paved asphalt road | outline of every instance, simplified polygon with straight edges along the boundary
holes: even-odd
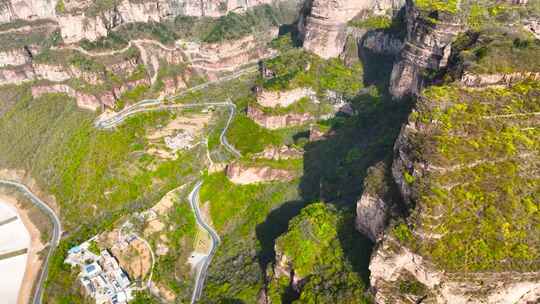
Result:
[[[208,232],[211,237],[212,243],[211,249],[209,251],[207,257],[203,258],[202,265],[197,273],[193,292],[191,302],[193,304],[199,299],[202,294],[203,289],[205,281],[207,274],[208,268],[220,242],[219,234],[214,230],[211,226],[205,222],[200,213],[199,204],[199,195],[200,189],[203,183],[200,180],[195,186],[190,194],[188,198],[192,209],[193,209],[198,225],[199,225]]]
[[[44,262],[42,270],[34,292],[33,300],[32,304],[41,304],[43,295],[43,284],[47,276],[48,270],[48,263],[53,252],[59,243],[61,234],[61,224],[60,220],[53,210],[45,203],[35,195],[23,184],[13,181],[0,179],[0,185],[8,185],[16,188],[24,194],[39,208],[49,217],[53,226],[53,231],[49,246],[49,251]]]

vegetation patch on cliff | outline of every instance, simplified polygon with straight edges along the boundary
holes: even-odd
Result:
[[[322,95],[328,90],[333,91],[348,97],[355,96],[363,86],[361,81],[363,73],[362,65],[359,62],[350,67],[345,66],[341,60],[336,58],[328,60],[324,60],[316,55],[307,52],[301,49],[292,49],[277,57],[264,62],[265,67],[275,75],[269,79],[261,79],[260,81],[265,89],[272,90],[289,90],[301,87],[311,87],[318,93]]]
[[[293,273],[299,280],[298,287],[301,291],[299,298],[295,303],[329,303],[334,302],[357,303],[370,303],[364,294],[365,285],[358,273],[354,272],[353,267],[345,256],[345,251],[359,245],[353,239],[353,225],[349,214],[338,211],[335,207],[322,203],[314,203],[303,209],[301,213],[290,222],[287,232],[276,240],[276,251],[286,258]],[[270,297],[279,302],[282,296],[279,289],[281,284],[275,284],[270,285]]]
[[[412,243],[423,255],[430,257],[442,268],[452,271],[497,271],[508,270],[531,271],[539,268],[540,220],[539,196],[540,180],[537,170],[540,159],[540,150],[538,122],[540,87],[539,82],[522,82],[506,88],[493,88],[481,90],[467,89],[452,85],[433,87],[426,90],[416,112],[411,117],[411,121],[416,123],[419,131],[410,134],[411,146],[419,163],[429,164],[429,169],[414,179],[411,183],[417,208],[410,223],[415,237]]]

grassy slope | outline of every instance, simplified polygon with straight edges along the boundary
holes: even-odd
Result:
[[[534,115],[495,118],[495,116],[539,112],[540,86],[539,82],[523,82],[508,88],[469,90],[450,85],[430,88],[424,92],[425,102],[420,103],[418,112],[413,115],[411,119],[421,124],[437,121],[441,123],[414,137],[415,147],[422,160],[444,168],[459,166],[449,172],[434,172],[423,178],[409,179],[416,193],[416,204],[422,206],[422,212],[414,215],[416,228],[424,231],[442,234],[442,238],[430,241],[415,240],[409,233],[401,234],[401,239],[409,239],[420,252],[430,257],[440,266],[449,271],[499,271],[503,270],[526,271],[538,269],[540,225],[539,194],[540,181],[536,169],[540,160],[538,154],[540,150],[538,124]],[[429,217],[444,214],[439,220]]]
[[[358,253],[363,251],[357,246],[361,244],[354,237],[353,218],[350,213],[340,213],[335,207],[322,203],[317,203],[304,208],[299,215],[290,222],[288,231],[277,239],[275,248],[291,260],[291,266],[295,271],[295,275],[303,279],[305,283],[304,289],[296,303],[328,303],[332,302],[353,303],[369,303],[364,294],[365,286],[361,279],[354,270],[353,263],[358,261],[348,262],[345,252],[351,250]],[[272,300],[277,302],[281,299],[279,283],[272,282],[269,293]],[[357,254],[355,258],[362,260],[362,254]]]
[[[297,183],[240,186],[236,186],[229,182],[223,174],[208,175],[201,191],[201,202],[210,202],[210,209],[214,225],[222,237],[222,242],[210,268],[209,276],[204,296],[203,303],[214,303],[233,299],[245,301],[247,303],[253,302],[256,298],[264,283],[264,271],[261,265],[269,262],[273,254],[272,242],[275,235],[279,235],[285,228],[282,222],[274,225],[264,225],[274,208],[278,208],[286,202],[298,200]]]
[[[27,95],[0,117],[0,148],[3,152],[0,157],[1,167],[24,169],[35,178],[42,189],[54,195],[60,207],[64,227],[70,234],[52,260],[48,286],[48,300],[52,303],[60,303],[78,300],[77,290],[71,287],[70,272],[63,264],[64,254],[70,245],[85,239],[100,231],[111,229],[118,218],[137,210],[142,210],[154,204],[167,192],[185,182],[186,177],[196,172],[198,154],[181,155],[177,161],[158,161],[143,152],[146,146],[145,133],[147,128],[167,121],[171,115],[165,112],[136,116],[114,132],[98,131],[92,126],[94,115],[78,109],[73,101],[61,95],[49,95],[34,101]],[[193,237],[194,231],[190,229],[191,213],[184,209],[171,215],[180,230],[173,237],[172,251],[169,258],[174,265],[176,256],[180,254],[178,245]]]

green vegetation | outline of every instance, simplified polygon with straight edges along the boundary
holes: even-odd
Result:
[[[423,296],[426,294],[427,290],[427,286],[416,280],[411,274],[407,273],[404,275],[400,276],[399,284],[398,286],[400,294],[404,295],[409,294],[411,294],[417,296]]]
[[[358,28],[375,29],[387,29],[391,27],[392,25],[392,20],[390,17],[386,16],[378,16],[374,15],[376,16],[371,16],[367,18],[358,19],[354,19],[348,22],[349,26],[358,27]]]
[[[101,249],[100,249],[95,241],[91,241],[88,250],[93,253],[97,255],[99,255],[101,251]]]
[[[247,107],[248,103],[253,103],[253,96],[238,99],[236,102],[239,114],[237,114],[232,122],[226,135],[230,143],[244,155],[249,155],[261,152],[268,146],[297,145],[299,144],[299,138],[295,135],[307,131],[306,127],[299,127],[276,130],[269,130],[260,126],[257,124],[243,113]]]
[[[287,202],[298,200],[297,183],[274,183],[262,185],[255,185],[237,186],[228,181],[223,173],[217,173],[205,177],[203,186],[201,190],[201,202],[209,204],[214,227],[218,229],[222,242],[211,264],[202,303],[218,303],[228,298],[234,298],[248,303],[256,299],[265,282],[264,273],[261,269],[261,262],[269,263],[273,255],[273,241],[286,227],[287,218],[291,217],[302,204],[290,206]],[[271,215],[276,211],[281,215],[276,218]]]
[[[459,64],[463,65],[466,71],[477,74],[487,74],[523,72],[540,72],[540,41],[531,38],[526,34],[522,32],[511,32],[506,29],[491,29],[482,31],[478,33],[462,35],[458,40],[456,46],[456,50],[460,52],[456,59]]]
[[[19,101],[0,117],[0,126],[4,131],[0,133],[0,165],[5,168],[23,169],[33,177],[41,188],[55,197],[60,209],[64,229],[74,231],[61,245],[51,261],[47,295],[49,303],[62,303],[62,298],[79,294],[72,283],[71,270],[62,263],[67,249],[99,232],[110,230],[120,218],[135,211],[143,210],[154,204],[167,192],[186,182],[186,177],[198,174],[201,156],[197,153],[180,154],[177,160],[169,161],[157,159],[145,153],[148,146],[146,135],[155,125],[166,123],[172,116],[168,111],[140,115],[130,119],[114,132],[97,131],[93,126],[94,115],[78,109],[73,101],[63,95],[46,95],[38,100],[32,100],[28,91],[20,95]],[[176,248],[190,248],[184,239],[193,236],[193,219],[183,225],[182,218],[189,209],[185,206],[177,208],[178,214],[172,216],[175,223],[175,233],[169,236],[173,242],[171,256],[166,257],[177,263]],[[164,269],[170,277],[174,267]],[[15,145],[12,138],[18,139]],[[160,276],[165,277],[165,272]]]
[[[185,16],[181,15],[172,20],[166,20],[161,22],[137,23],[124,24],[116,28],[104,37],[95,42],[85,41],[81,45],[86,49],[118,49],[126,46],[131,39],[153,39],[165,44],[170,44],[179,39],[191,40],[212,43],[238,39],[250,34],[265,32],[280,25],[294,22],[298,13],[296,7],[280,3],[270,5],[262,5],[254,7],[243,14],[232,12],[220,18],[198,17]],[[97,12],[114,4],[116,0],[102,0],[92,6],[92,11]]]
[[[356,64],[349,68],[343,64],[342,60],[336,59],[324,60],[301,49],[293,49],[275,58],[265,61],[264,65],[276,75],[268,80],[260,80],[265,89],[274,90],[288,90],[300,87],[312,87],[317,93],[322,94],[327,90],[331,90],[349,97],[355,96],[362,87],[361,79],[362,75],[362,65]]]
[[[435,11],[444,12],[454,14],[458,13],[458,6],[459,0],[414,0],[414,2],[418,8],[424,11],[430,11],[428,12]]]
[[[416,205],[421,207],[422,212],[414,211],[416,227],[421,227],[423,232],[442,235],[439,239],[425,240],[414,238],[406,231],[404,223],[393,230],[400,240],[410,244],[423,255],[429,257],[442,268],[448,271],[530,271],[539,268],[540,219],[538,190],[540,186],[540,179],[531,171],[537,166],[540,134],[535,113],[539,113],[540,82],[521,82],[510,87],[473,90],[450,85],[429,88],[424,92],[422,101],[418,106],[418,113],[411,118],[419,124],[434,121],[439,122],[434,129],[414,135],[412,139],[412,147],[421,160],[436,167],[451,168],[447,171],[437,170],[422,178],[411,182]],[[438,219],[439,214],[445,215]]]
[[[314,204],[302,210],[301,214],[293,219],[289,226],[289,230],[285,235],[280,237],[276,242],[279,251],[290,259],[295,271],[295,275],[304,278],[315,271],[315,266],[319,264],[327,264],[332,265],[336,257],[331,257],[331,260],[327,260],[328,257],[323,255],[332,242],[337,241],[338,217],[337,212],[326,205],[320,204]]]
[[[234,40],[261,30],[279,26],[279,17],[271,5],[263,5],[247,11],[245,14],[238,14],[234,12],[230,12],[225,16],[218,18],[211,30],[204,36],[202,40],[208,43],[212,43],[230,40]]]
[[[46,49],[59,44],[63,41],[60,34],[52,25],[50,27],[44,26],[42,27],[38,26],[29,32],[19,32],[17,31],[4,33],[0,34],[0,40],[4,42],[0,46],[0,51],[19,49],[29,46],[36,46],[44,48],[42,49]]]
[[[179,192],[171,210],[163,221],[166,226],[171,228],[164,231],[155,233],[150,239],[151,244],[156,249],[156,242],[162,242],[162,235],[166,236],[168,240],[167,245],[169,249],[167,254],[158,256],[152,279],[154,282],[158,282],[173,291],[178,300],[188,301],[192,292],[193,284],[190,265],[186,263],[193,251],[195,238],[197,233],[197,227],[194,215],[187,200],[188,190],[190,190],[187,186],[185,191]]]
[[[270,108],[264,107],[254,101],[251,104],[251,106],[256,107],[262,110],[265,114],[272,115],[282,115],[290,113],[301,114],[309,113],[317,117],[327,114],[332,114],[334,111],[334,107],[328,102],[324,101],[315,103],[313,99],[309,97],[303,97],[292,104],[286,107],[282,107]]]
[[[134,299],[129,303],[136,304],[157,304],[161,303],[159,300],[145,292],[138,292],[137,294],[136,292]]]
[[[56,13],[61,14],[63,14],[65,11],[65,4],[63,0],[59,0],[56,5],[55,9]]]
[[[88,6],[85,10],[85,15],[91,17],[99,16],[100,15],[115,8],[119,3],[121,1],[117,0],[94,0],[96,1],[92,1],[90,6]]]
[[[227,133],[227,137],[230,143],[243,154],[257,153],[263,151],[266,146],[270,144],[278,145],[281,141],[281,138],[278,132],[273,132],[262,127],[255,123],[244,114],[240,114],[235,117]]]
[[[304,208],[299,215],[290,222],[288,232],[276,240],[276,250],[289,259],[290,265],[294,270],[294,274],[305,281],[300,297],[295,303],[329,303],[333,302],[358,303],[369,303],[368,299],[364,296],[365,286],[358,274],[354,272],[352,266],[345,256],[348,247],[353,248],[355,245],[351,235],[355,233],[352,228],[348,229],[344,228],[353,223],[348,218],[329,205],[321,203],[317,203]],[[321,288],[321,286],[333,286],[330,288]]]

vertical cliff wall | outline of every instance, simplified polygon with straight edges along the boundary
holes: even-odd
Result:
[[[324,58],[330,58],[339,56],[343,50],[346,40],[346,30],[347,22],[363,11],[369,11],[374,14],[385,14],[400,9],[403,4],[404,0],[313,0],[307,2],[303,19],[299,23],[299,28],[303,42],[304,48],[315,53]]]
[[[453,40],[463,28],[459,22],[458,17],[450,13],[438,12],[429,12],[423,11],[417,8],[412,0],[408,0],[406,6],[407,37],[401,52],[400,58],[394,66],[391,77],[390,90],[391,94],[396,98],[400,98],[406,95],[418,93],[425,79],[424,74],[430,70],[438,70],[446,66],[451,52],[451,44]]]
[[[124,0],[102,1],[72,0],[1,0],[0,5],[0,23],[6,23],[18,20],[24,20],[28,21],[40,19],[50,19],[56,21],[59,25],[64,43],[74,43],[84,39],[92,41],[107,35],[108,31],[122,24],[141,22],[158,22],[178,16],[211,17],[220,17],[232,12],[241,13],[252,7],[265,4],[275,4],[283,2],[297,3],[301,0],[254,0],[246,1],[230,0],[226,1],[220,0],[171,0],[143,1]]]

